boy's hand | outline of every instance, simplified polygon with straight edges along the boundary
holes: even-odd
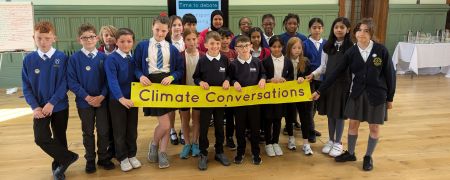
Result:
[[[298,77],[297,81],[300,85],[305,79],[303,77]]]
[[[242,89],[240,84],[238,84],[240,83],[236,81],[234,84],[234,88],[238,91],[241,92]]]
[[[311,72],[311,74],[306,76],[306,78],[305,76],[306,80],[311,81],[314,77],[314,76]]]
[[[95,97],[91,96],[88,95],[85,99],[89,104],[93,101],[94,101]]]
[[[261,79],[258,84],[258,85],[261,89],[265,88],[266,80],[265,79]]]
[[[52,114],[52,110],[53,112],[54,105],[50,104],[52,103],[48,103],[43,107],[42,112],[42,114],[47,117],[47,116],[51,116]]]
[[[141,85],[145,86],[149,86],[153,83],[145,76],[142,76],[141,75],[140,80]]]
[[[230,85],[230,84],[228,80],[225,80],[223,83],[222,87],[224,87],[222,88],[226,90],[229,89]]]
[[[89,104],[94,107],[100,107],[102,102],[103,101],[105,97],[101,95],[99,96],[95,96],[93,101],[90,103]]]
[[[209,88],[209,84],[206,82],[202,81],[201,80],[199,84],[204,90],[208,90]]]
[[[130,100],[123,97],[119,99],[119,102],[128,109],[129,109],[134,106],[134,105],[133,101]]]
[[[311,98],[313,99],[311,100],[318,100],[320,96],[317,92],[315,92],[313,93]]]
[[[393,107],[393,102],[387,102],[387,107],[386,105],[387,109],[392,109]]]
[[[163,85],[170,85],[173,80],[174,79],[170,76],[166,77],[161,81],[162,86]]]
[[[43,115],[42,110],[42,108],[40,107],[38,107],[34,109],[33,112],[33,117],[36,119],[40,119],[45,117],[45,115]]]

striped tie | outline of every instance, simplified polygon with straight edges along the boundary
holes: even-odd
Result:
[[[43,56],[44,61],[45,60],[49,59],[49,58],[45,53]]]
[[[127,59],[131,59],[131,55],[127,54],[126,57]]]
[[[94,58],[94,54],[93,53],[89,53],[88,56],[91,60],[92,59]]]
[[[162,69],[163,67],[163,56],[161,48],[161,44],[159,43],[156,44],[156,45],[158,49],[157,56],[157,67],[158,69]]]

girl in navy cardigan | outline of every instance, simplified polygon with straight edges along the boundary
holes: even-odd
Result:
[[[364,18],[355,26],[354,33],[357,40],[357,44],[352,46],[344,55],[344,63],[340,64],[326,79],[320,87],[312,96],[314,99],[318,99],[321,93],[331,86],[338,76],[348,68],[352,74],[353,78],[350,93],[345,110],[345,115],[350,119],[348,137],[348,150],[334,159],[338,162],[356,161],[355,150],[356,143],[360,122],[365,121],[369,123],[370,132],[366,154],[363,163],[363,170],[368,171],[373,170],[372,154],[378,141],[380,125],[382,125],[387,118],[387,109],[391,109],[396,85],[396,79],[394,67],[387,50],[384,46],[373,41],[374,27],[372,18]]]
[[[303,41],[304,41],[308,38],[306,36],[302,34],[297,32],[300,25],[300,19],[298,15],[296,14],[290,13],[284,18],[283,23],[284,29],[286,32],[280,35],[281,40],[282,38],[283,44],[287,44],[289,39],[293,37],[297,37],[301,39]],[[283,49],[283,54],[287,53],[286,52],[286,49]]]

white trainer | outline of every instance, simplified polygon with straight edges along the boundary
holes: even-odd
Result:
[[[133,168],[131,164],[130,163],[129,159],[127,158],[126,158],[120,162],[120,166],[122,171],[126,172],[132,170]]]
[[[304,144],[303,146],[303,150],[305,155],[313,155],[313,152],[310,146],[310,144]]]
[[[330,152],[329,153],[330,156],[335,157],[336,157],[342,154],[343,152],[343,145],[340,143],[334,143],[334,144]]]
[[[329,154],[331,150],[333,147],[333,141],[329,140],[324,146],[322,149],[322,153],[327,154]]]
[[[276,143],[274,144],[273,145],[273,149],[275,153],[275,155],[280,156],[284,155],[283,154],[283,152],[280,146],[278,146],[280,145]]]
[[[140,168],[142,166],[140,162],[136,157],[131,157],[133,158],[129,158],[129,161],[132,167],[136,169],[136,168]]]
[[[289,136],[288,141],[288,149],[291,150],[296,150],[295,137],[293,136]]]
[[[271,144],[269,144],[265,146],[266,153],[269,157],[273,157],[276,156],[273,145]]]

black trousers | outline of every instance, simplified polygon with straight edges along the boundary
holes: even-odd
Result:
[[[234,108],[230,108],[232,107],[228,108],[225,108],[225,112],[226,124],[226,133],[225,133],[227,138],[232,137],[233,137],[235,129],[234,112]]]
[[[270,144],[274,144],[279,142],[279,138],[281,126],[281,118],[265,118],[266,122],[265,120],[265,137],[266,145]]]
[[[308,102],[299,102],[295,104],[300,118],[302,135],[303,139],[310,139],[311,137],[311,132],[313,132],[314,131],[313,126],[313,115],[312,117],[313,109],[313,102],[306,101]]]
[[[236,135],[238,147],[237,145],[237,155],[244,155],[246,147],[245,134],[245,129],[250,129],[251,133],[251,150],[253,155],[259,156],[260,152],[259,144],[260,128],[260,105],[253,105],[251,106],[246,106],[236,107],[235,110]]]
[[[107,110],[107,115],[109,126],[109,143],[107,151],[108,151],[109,159],[112,159],[115,155],[115,149],[114,138],[112,126],[111,114],[109,105],[109,98],[105,98],[104,102],[105,101],[108,102],[107,104],[106,102]]]
[[[102,105],[101,107],[95,108],[97,107],[81,108],[78,109],[78,113],[81,120],[82,125],[83,139],[83,144],[85,148],[85,158],[87,161],[91,161],[95,160],[96,156],[95,151],[96,148],[95,143],[95,139],[94,130],[96,127],[97,135],[97,148],[98,160],[104,160],[109,159],[109,155],[107,151],[109,144],[109,133],[110,125],[109,127],[108,117],[107,113],[108,113],[106,105]]]
[[[110,110],[113,129],[115,148],[116,154],[116,158],[119,162],[129,157],[135,157],[137,150],[137,146],[136,142],[137,138],[138,112],[138,108],[135,107],[128,109],[122,105],[119,101],[115,100],[110,100],[109,103]]]
[[[67,140],[66,135],[67,126],[68,122],[68,109],[57,112],[53,112],[51,116],[43,118],[37,119],[33,119],[33,126],[35,142],[42,150],[54,159],[52,164],[52,168],[54,168],[60,164],[64,164],[69,162],[73,157],[75,153],[68,150]]]
[[[285,117],[285,121],[286,125],[285,126],[289,136],[293,136],[294,135],[293,130],[293,124],[296,120],[297,122],[297,112],[296,103],[288,103],[284,104],[286,108]]]
[[[208,137],[208,131],[211,117],[212,115],[214,120],[215,136],[216,141],[215,144],[215,150],[216,154],[223,154],[224,132],[223,126],[225,108],[201,108],[200,111],[200,127],[199,144],[200,152],[207,157],[208,153],[209,142]]]

